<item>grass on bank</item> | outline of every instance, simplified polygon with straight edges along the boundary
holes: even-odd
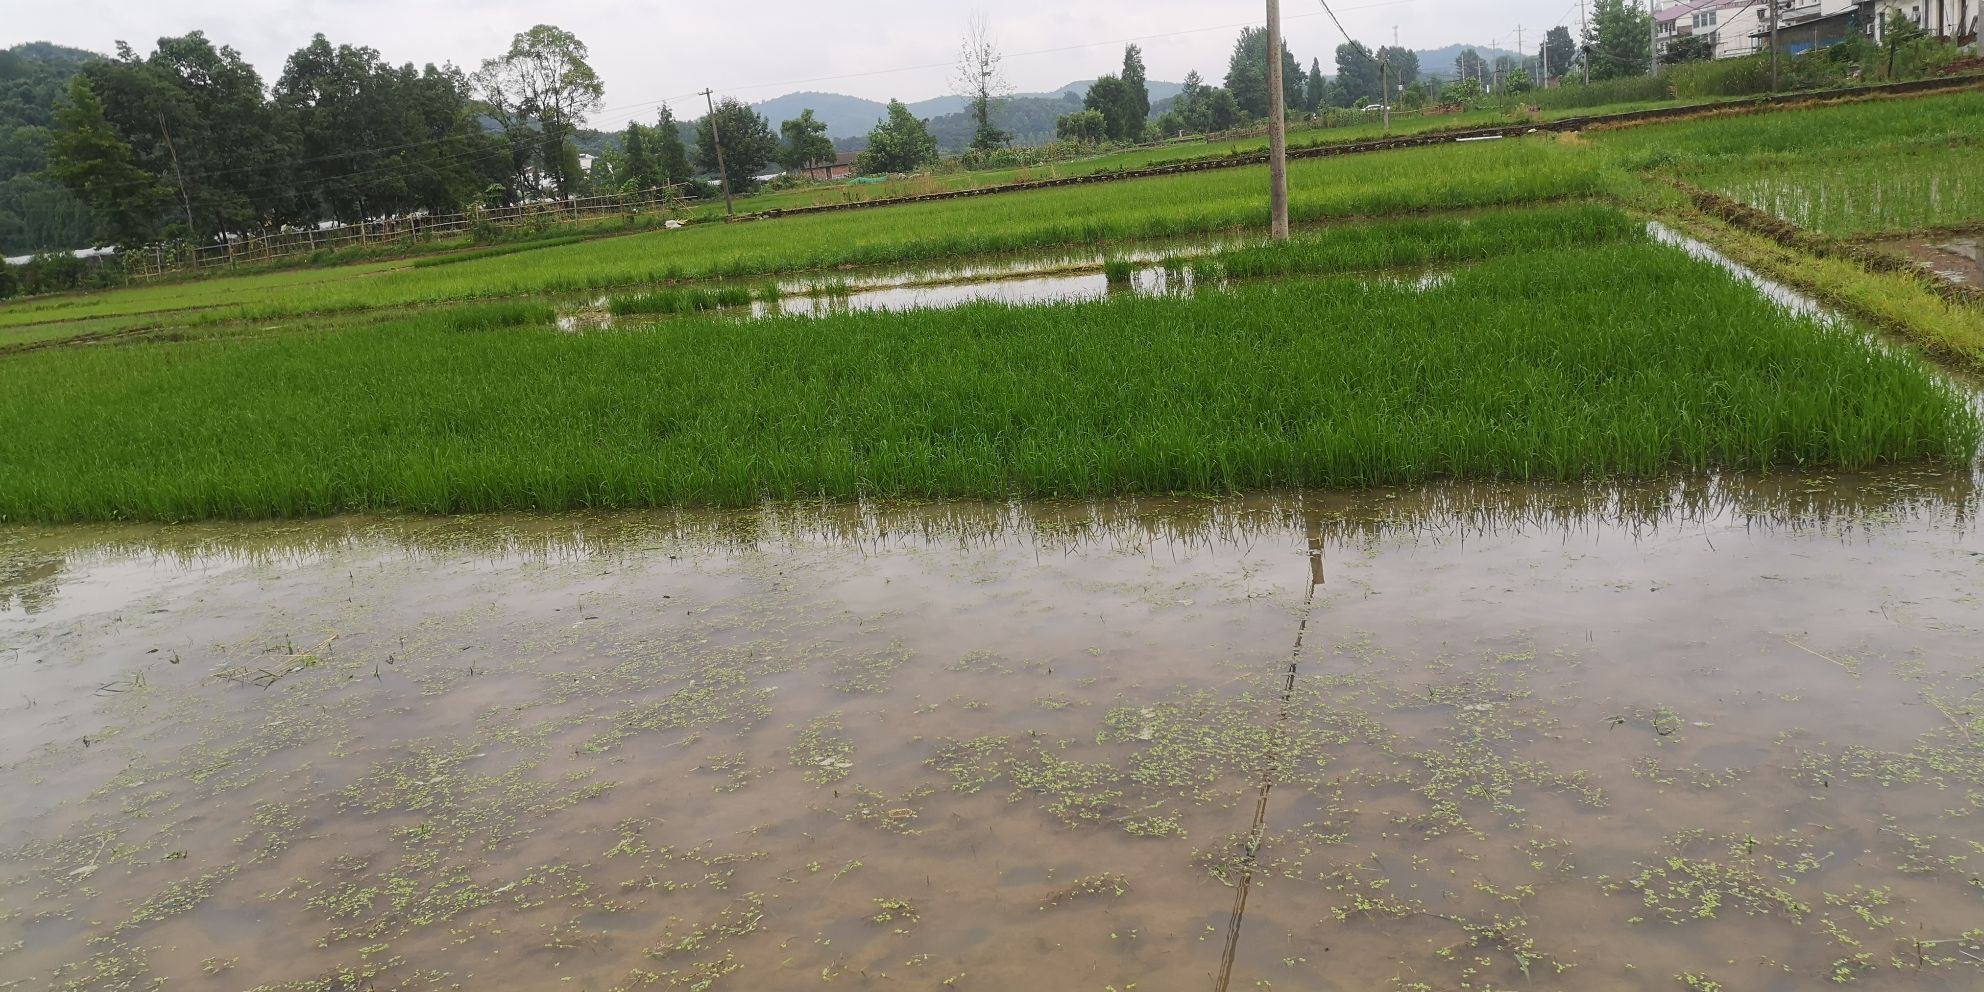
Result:
[[[684,319],[626,332],[569,335],[530,325],[463,335],[444,312],[311,335],[17,355],[0,372],[0,517],[13,520],[294,516],[387,508],[428,512],[749,503],[768,497],[1084,496],[1123,492],[1410,483],[1440,477],[1547,479],[1778,466],[1857,468],[1888,461],[1970,459],[1981,429],[1965,403],[1908,355],[1869,348],[1852,332],[1788,316],[1716,268],[1644,241],[1589,250],[1499,257],[1425,290],[1387,280],[1295,280],[1181,297],[1120,297],[1100,302],[765,320]]]

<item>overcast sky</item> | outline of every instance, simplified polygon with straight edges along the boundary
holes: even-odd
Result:
[[[485,0],[264,0],[253,2],[210,0],[117,0],[111,3],[0,0],[0,47],[36,39],[108,53],[119,39],[147,52],[158,37],[199,29],[240,51],[272,83],[288,54],[322,31],[334,43],[369,44],[393,62],[452,62],[468,70],[507,47],[512,34],[545,21],[573,32],[590,47],[592,64],[606,83],[606,110],[593,116],[594,127],[613,128],[634,115],[647,120],[662,99],[692,117],[690,94],[708,86],[753,102],[804,88],[875,98],[923,99],[948,92],[947,71],[931,64],[951,62],[971,11],[987,10],[1011,83],[1020,91],[1044,90],[1116,69],[1126,39],[1143,45],[1150,78],[1177,81],[1193,68],[1212,81],[1222,76],[1237,26],[1263,18],[1262,0],[1093,0],[993,5],[980,0],[747,0],[724,2],[669,0],[569,0],[556,4]],[[1394,24],[1403,45],[1424,50],[1459,43],[1515,48],[1515,28],[1521,23],[1525,48],[1533,49],[1549,24],[1575,22],[1576,6],[1563,0],[1393,0],[1342,0],[1334,5],[1346,28],[1368,44],[1389,43]],[[1304,64],[1320,57],[1327,73],[1341,36],[1315,0],[1284,0],[1287,45]]]

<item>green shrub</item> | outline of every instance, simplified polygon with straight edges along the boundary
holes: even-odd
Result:
[[[1755,95],[1768,92],[1770,84],[1769,58],[1767,54],[1692,63],[1664,68],[1675,96],[1684,99],[1698,99]]]
[[[1673,96],[1667,79],[1648,76],[1636,76],[1582,84],[1567,80],[1562,86],[1529,94],[1529,102],[1543,109],[1570,109],[1596,107],[1614,104],[1636,103],[1666,100]]]

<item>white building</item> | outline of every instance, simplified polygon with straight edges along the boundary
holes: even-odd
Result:
[[[1754,0],[1686,0],[1688,1],[1656,11],[1656,40],[1663,54],[1671,44],[1683,39],[1707,35],[1714,39],[1713,57],[1719,59],[1748,55],[1760,50],[1754,36],[1759,25],[1767,25],[1767,6]]]
[[[1975,44],[1978,39],[1980,8],[1984,8],[1984,0],[1860,0],[1861,23],[1866,34],[1877,41],[1885,40],[1887,24],[1893,13],[1898,12],[1927,35],[1961,44]]]

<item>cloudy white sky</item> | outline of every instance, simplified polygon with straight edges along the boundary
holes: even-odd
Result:
[[[646,120],[664,98],[687,110],[688,95],[708,86],[746,100],[762,100],[801,88],[916,101],[948,91],[946,69],[972,10],[986,10],[1017,90],[1044,90],[1115,68],[1125,40],[1142,43],[1152,79],[1178,80],[1195,67],[1210,80],[1221,76],[1237,26],[1263,17],[1262,0],[1083,0],[993,5],[980,0],[744,0],[736,2],[661,0],[569,0],[556,4],[487,0],[179,0],[82,3],[53,0],[0,0],[0,46],[39,39],[107,53],[119,39],[143,51],[158,37],[199,29],[242,52],[272,82],[288,54],[322,31],[335,43],[369,44],[393,62],[452,62],[468,69],[506,48],[513,33],[545,21],[574,32],[591,48],[592,63],[607,84],[606,110],[593,118],[595,126],[611,128],[634,115]],[[1341,0],[1334,5],[1346,28],[1368,43],[1388,43],[1395,24],[1401,44],[1426,50],[1454,42],[1515,48],[1515,28],[1523,25],[1525,47],[1534,49],[1545,26],[1575,21],[1575,0]],[[1283,0],[1288,47],[1305,63],[1317,56],[1332,73],[1330,54],[1342,38],[1315,0]]]

